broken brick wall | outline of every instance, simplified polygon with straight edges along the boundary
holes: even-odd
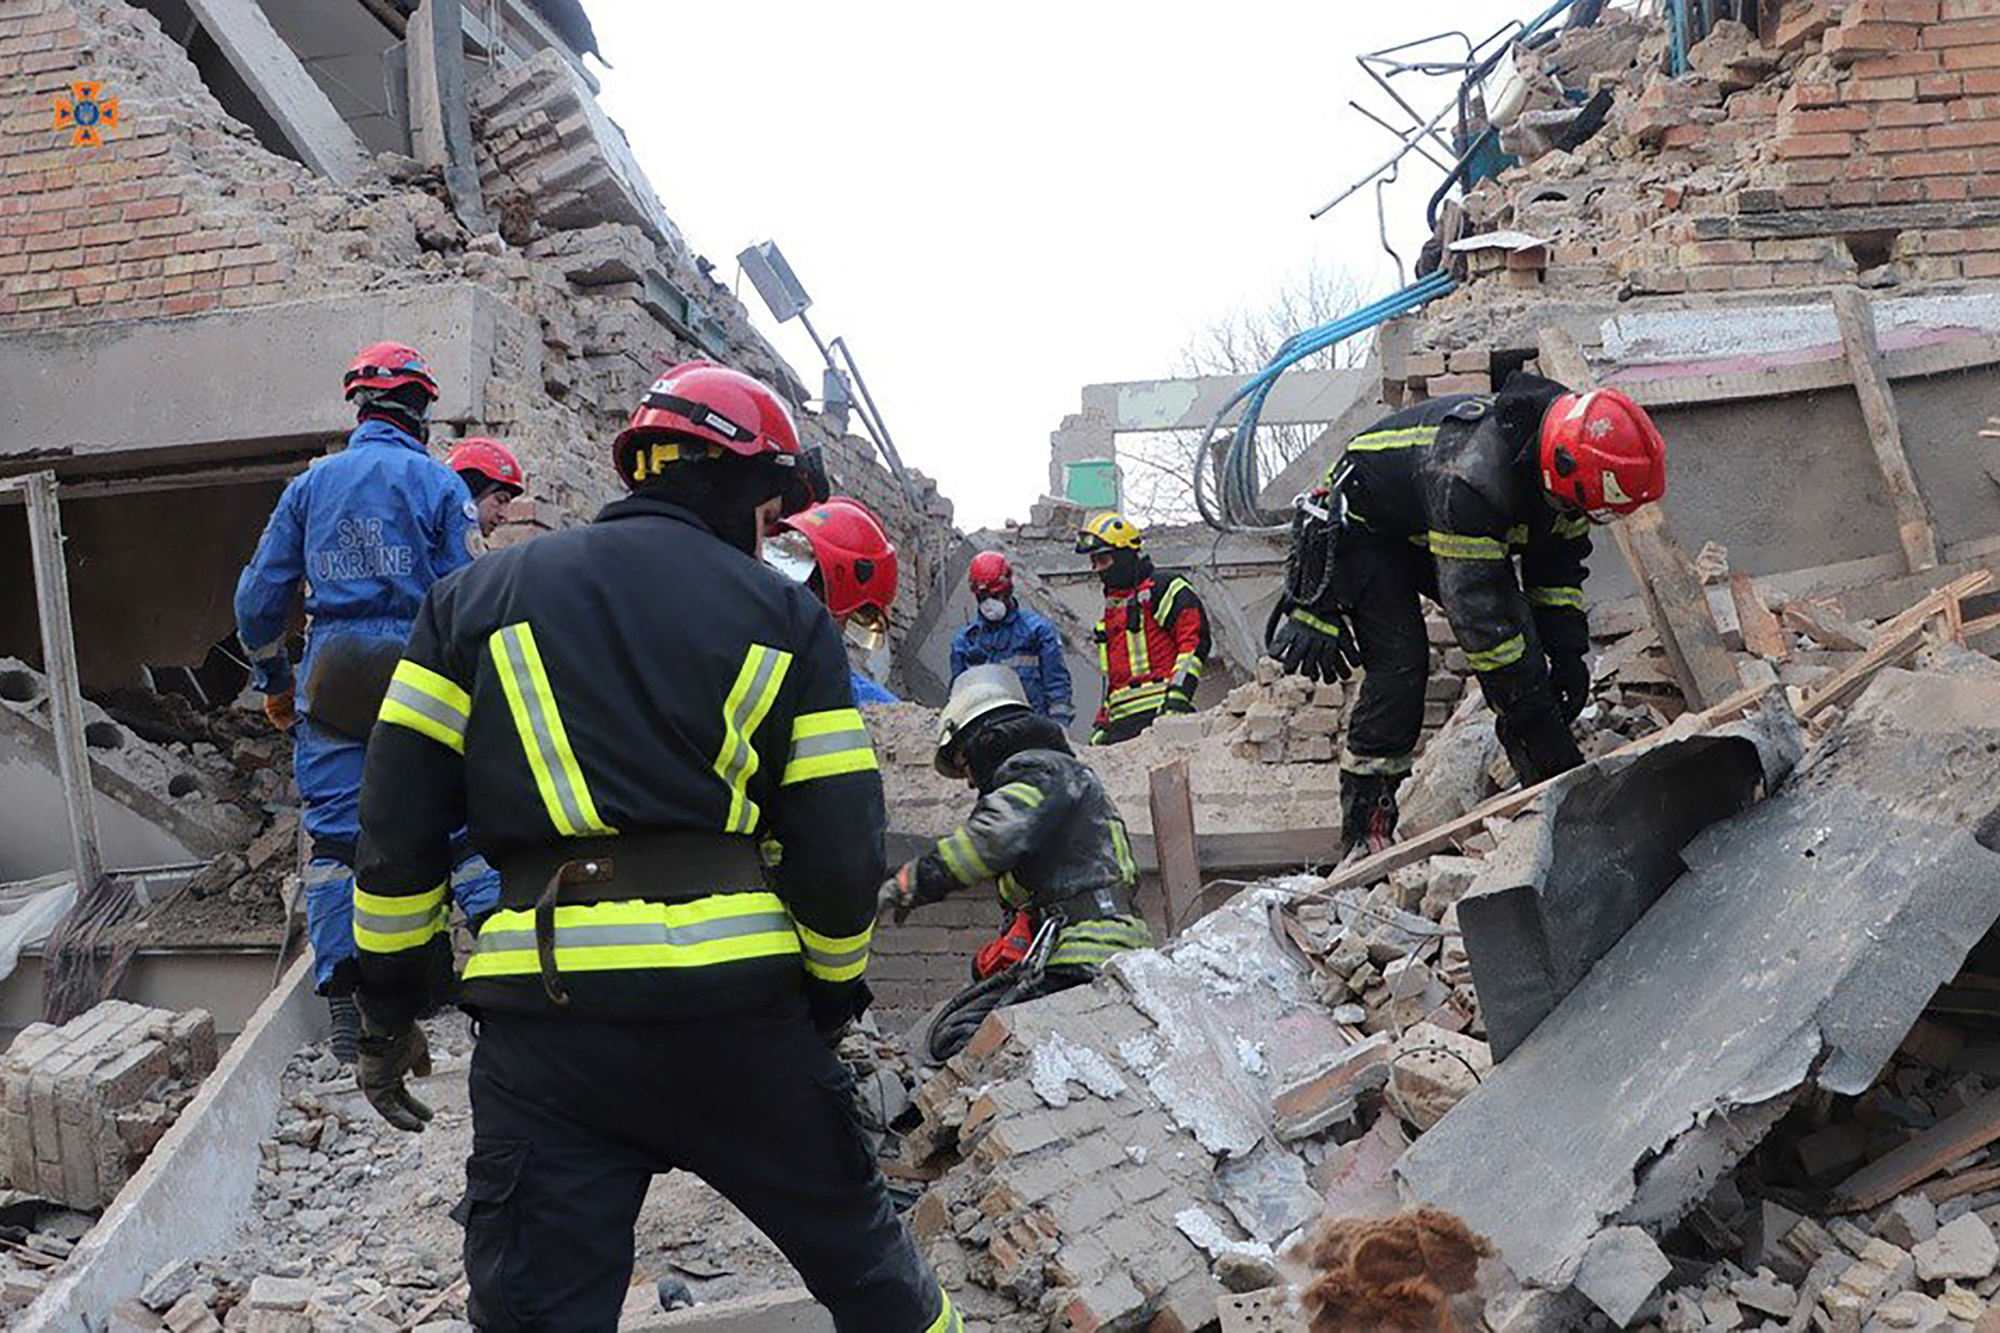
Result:
[[[494,434],[516,449],[531,479],[531,497],[515,507],[510,541],[587,517],[622,490],[611,474],[608,445],[647,382],[666,366],[696,357],[722,361],[796,391],[797,379],[751,327],[745,309],[689,250],[633,168],[616,127],[546,72],[553,54],[486,75],[469,90],[479,126],[513,113],[480,155],[500,233],[472,237],[453,215],[439,173],[386,153],[354,188],[342,189],[260,146],[249,128],[227,116],[186,55],[148,12],[119,0],[11,0],[0,15],[0,335],[470,281],[501,297],[519,318],[497,321],[482,419],[439,423],[434,450],[465,434]],[[820,416],[799,412],[802,435],[825,448],[836,487],[877,509],[904,553],[903,588],[894,617],[900,631],[951,541],[950,506],[920,474],[913,474],[910,500],[864,441],[834,436]],[[54,100],[75,80],[96,80],[119,104],[119,122],[97,147],[74,146],[54,125]],[[549,186],[546,214],[522,182]],[[548,172],[564,162],[563,189]],[[331,400],[339,367],[328,367]]]

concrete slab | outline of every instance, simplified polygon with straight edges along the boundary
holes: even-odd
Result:
[[[802,1289],[791,1289],[760,1296],[724,1301],[657,1316],[620,1322],[621,1333],[666,1333],[676,1330],[688,1333],[834,1333],[831,1316]]]
[[[1592,1239],[1607,1226],[1638,1224],[1656,1234],[1670,1224],[1767,1130],[1791,1099],[1808,1086],[1854,1095],[1869,1085],[1935,991],[2000,915],[1992,885],[1999,870],[2000,682],[1887,670],[1773,797],[1697,836],[1682,853],[1686,871],[1482,1086],[1405,1153],[1397,1173],[1419,1200],[1452,1210],[1494,1241],[1524,1283],[1549,1289],[1571,1285]]]
[[[1706,734],[1674,737],[1641,751],[1599,759],[1567,774],[1510,830],[1459,904],[1459,918],[1494,1059],[1505,1059],[1682,873],[1681,851],[1701,830],[1741,811],[1788,774],[1804,748],[1799,728],[1781,692],[1773,690],[1747,720]]]
[[[79,1245],[61,1275],[22,1316],[16,1327],[24,1333],[93,1327],[90,1320],[139,1290],[149,1275],[171,1259],[220,1250],[247,1213],[261,1157],[260,1144],[276,1122],[284,1064],[301,1047],[324,1034],[326,1010],[312,988],[311,958],[301,958],[273,990],[196,1096]]]
[[[377,339],[396,338],[423,351],[439,381],[440,397],[433,414],[442,421],[481,421],[496,325],[526,318],[472,283],[450,283],[165,319],[128,321],[0,337],[0,473],[53,464],[64,478],[103,471],[288,453],[313,453],[351,425],[352,415],[340,395],[339,376],[357,349]],[[257,393],[245,396],[232,376],[184,374],[186,365],[240,365],[246,348],[256,348]],[[81,368],[88,368],[90,392],[76,392]]]

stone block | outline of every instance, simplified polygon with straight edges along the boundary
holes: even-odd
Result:
[[[1976,1213],[1967,1213],[1940,1227],[1932,1237],[1917,1244],[1912,1252],[1916,1273],[1926,1281],[1954,1279],[1975,1281],[1989,1276],[2000,1263],[2000,1248],[1987,1222]]]
[[[1637,1227],[1619,1226],[1599,1231],[1586,1250],[1573,1285],[1619,1327],[1625,1327],[1672,1269],[1671,1263],[1650,1236]]]
[[[1389,1033],[1378,1033],[1331,1056],[1286,1084],[1272,1099],[1274,1128],[1281,1139],[1292,1140],[1311,1136],[1352,1115],[1360,1095],[1371,1086],[1379,1087],[1387,1072],[1382,1069],[1392,1053],[1393,1039]],[[1377,1071],[1371,1082],[1370,1071]]]
[[[1120,1272],[1106,1276],[1075,1295],[1062,1306],[1060,1327],[1067,1333],[1096,1333],[1100,1330],[1137,1328],[1142,1317],[1148,1313],[1149,1301],[1127,1274]]]
[[[108,1059],[93,1070],[90,1077],[94,1101],[85,1111],[94,1111],[97,1106],[122,1107],[143,1099],[153,1088],[171,1075],[172,1067],[167,1047],[162,1041],[147,1039]]]
[[[251,1311],[304,1311],[312,1298],[314,1287],[309,1279],[262,1274],[253,1279],[245,1299]]]
[[[1474,1089],[1492,1067],[1492,1058],[1486,1043],[1460,1033],[1451,1032],[1425,1021],[1411,1026],[1396,1044],[1388,1088],[1404,1109],[1406,1119],[1423,1131],[1432,1128],[1447,1112]]]

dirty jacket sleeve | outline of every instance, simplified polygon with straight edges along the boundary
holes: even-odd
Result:
[[[1587,615],[1582,591],[1591,547],[1588,520],[1580,515],[1561,514],[1556,517],[1547,536],[1530,544],[1521,557],[1522,583],[1545,654],[1551,660],[1567,657],[1582,658],[1589,650]]]
[[[1497,414],[1488,413],[1474,421],[1447,421],[1432,448],[1436,466],[1426,467],[1420,481],[1428,530],[1426,538],[1437,572],[1441,605],[1473,669],[1506,699],[1538,687],[1547,691],[1547,670],[1541,654],[1526,652],[1534,628],[1530,608],[1516,577],[1508,541],[1514,520],[1500,499],[1507,454]]]
[[[1065,725],[1075,718],[1072,681],[1066,665],[1060,634],[1047,619],[1038,617],[1035,626],[1036,647],[1041,661],[1041,681],[1048,717]]]
[[[954,680],[972,665],[969,659],[970,655],[972,626],[963,626],[954,636],[950,648],[950,682]]]
[[[474,557],[473,536],[478,531],[477,510],[462,479],[441,464],[436,468],[440,474],[431,523],[433,537],[432,566],[442,574],[469,564]]]
[[[438,998],[437,990],[449,981],[451,963],[446,928],[449,885],[454,859],[451,836],[466,823],[464,743],[474,665],[459,658],[448,631],[454,579],[434,585],[424,598],[370,735],[362,779],[353,920],[361,980],[360,1001],[372,1019],[387,1025],[411,1020]]]
[[[886,815],[882,783],[875,754],[851,692],[848,662],[833,620],[814,603],[788,683],[789,740],[776,794],[767,806],[768,832],[782,844],[782,857],[772,876],[801,939],[809,1005],[822,1029],[837,1026],[865,1006],[867,992],[863,982],[876,907],[876,891],[886,873],[884,846]]]
[[[996,775],[1000,784],[980,797],[966,822],[942,838],[918,860],[916,874],[917,902],[935,902],[958,888],[997,877],[1012,869],[1059,828],[1081,792],[1066,770],[1056,762],[1031,756],[1018,756],[1003,763]]]
[[[235,593],[234,606],[238,637],[252,664],[253,686],[268,693],[290,688],[293,674],[285,650],[286,635],[304,572],[304,494],[311,472],[293,479],[282,493],[252,557],[241,572]]]

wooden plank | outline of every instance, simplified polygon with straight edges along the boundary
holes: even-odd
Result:
[[[192,13],[289,144],[309,168],[341,186],[354,185],[371,167],[373,158],[289,46],[280,38],[256,0],[187,0]]]
[[[490,230],[482,199],[470,125],[464,46],[464,29],[460,0],[422,0],[406,27],[412,152],[421,162],[442,168],[445,182],[459,220],[475,234]]]
[[[43,471],[23,480],[36,596],[58,766],[68,816],[72,866],[76,879],[79,904],[86,902],[104,881],[75,647],[55,473]]]
[[[1858,288],[1848,287],[1834,291],[1832,301],[1853,381],[1881,473],[1896,518],[1898,533],[1910,570],[1928,569],[1938,563],[1938,542],[1928,508],[1914,478],[1903,443],[1898,416],[1876,337],[1872,305]]]
[[[1669,408],[1794,395],[1849,387],[1853,380],[1843,349],[1805,361],[1784,361],[1739,371],[1644,378],[1618,378],[1610,383],[1647,408]],[[1882,352],[1883,370],[1889,381],[1926,377],[2000,363],[2000,334],[1955,338]],[[2000,432],[1982,432],[2000,437]]]
[[[1967,1171],[1955,1176],[1932,1182],[1922,1187],[1921,1192],[1936,1205],[1965,1194],[1984,1192],[2000,1184],[2000,1167],[1987,1167]]]
[[[1988,589],[1993,583],[1993,574],[1980,569],[1928,595],[1877,630],[1873,645],[1861,658],[1815,687],[1797,711],[1801,721],[1810,721],[1826,709],[1855,695],[1880,670],[1904,661],[1923,643],[1926,621],[1946,611],[1947,604]]]
[[[1874,634],[1853,624],[1823,601],[1800,600],[1788,603],[1782,611],[1783,622],[1824,648],[1847,651],[1866,651],[1875,642]]]
[[[1697,709],[1717,704],[1734,692],[1741,682],[1697,574],[1673,533],[1661,504],[1651,504],[1611,525],[1689,705]],[[1538,336],[1539,355],[1546,374],[1580,392],[1593,386],[1596,382],[1574,337],[1561,327],[1547,327]]]
[[[1730,577],[1730,589],[1746,649],[1760,656],[1776,662],[1783,662],[1789,658],[1789,642],[1776,617],[1765,603],[1748,574],[1734,571]]]
[[[1368,886],[1387,878],[1395,870],[1460,846],[1464,840],[1482,831],[1487,819],[1511,817],[1519,813],[1563,776],[1559,775],[1536,785],[1493,797],[1465,815],[1336,870],[1322,886],[1305,897],[1327,897],[1347,888]],[[1764,691],[1742,689],[1712,708],[1685,716],[1694,720],[1676,724],[1688,730],[1675,732],[1675,736],[1697,734],[1737,718],[1755,704]],[[1621,754],[1661,742],[1658,733],[1621,745],[1610,754]]]
[[[1763,212],[1740,212],[1719,217],[1716,234],[1698,239],[1747,238],[1812,238],[1856,232],[1946,229],[2000,223],[2000,199],[1963,202],[1868,206],[1848,206]]]
[[[1860,1211],[1880,1205],[1930,1178],[1954,1162],[2000,1138],[2000,1091],[1995,1091],[1914,1137],[1881,1158],[1858,1169],[1833,1190],[1838,1211]]]
[[[1202,883],[1187,758],[1181,757],[1149,771],[1149,803],[1155,848],[1165,901],[1169,936],[1177,934],[1186,916],[1194,910],[1200,899]]]

